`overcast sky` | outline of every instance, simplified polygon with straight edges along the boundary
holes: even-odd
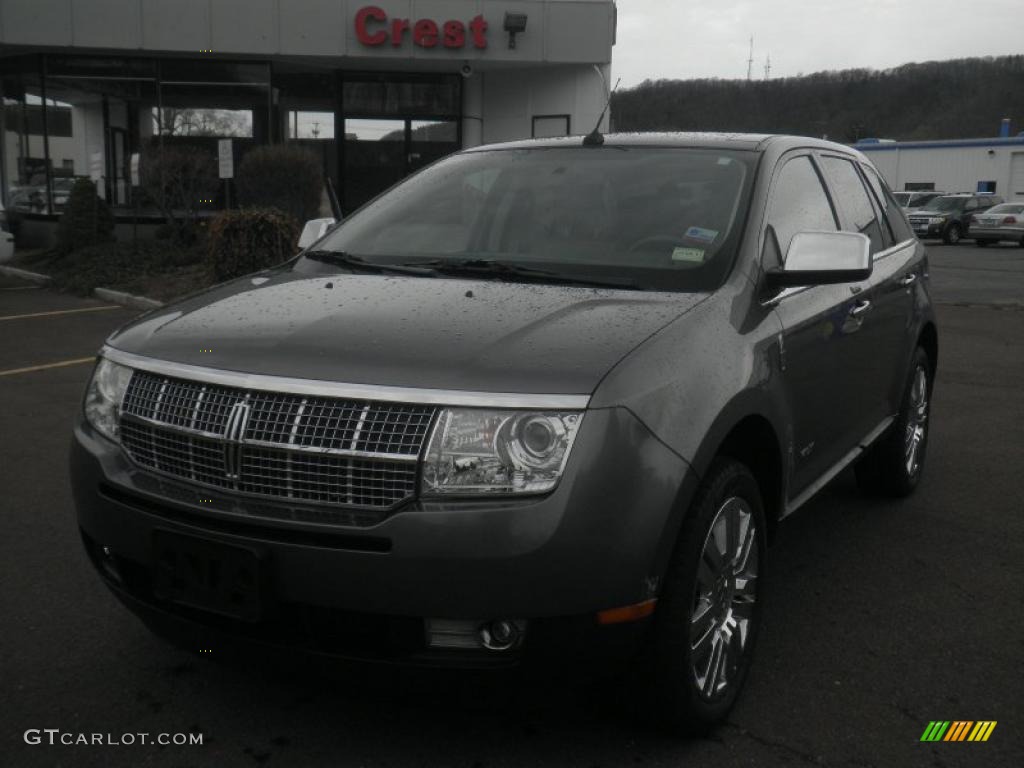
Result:
[[[834,69],[859,68],[884,69],[904,63],[964,57],[1024,53],[1024,0],[758,0],[618,0],[618,40],[613,55],[613,80],[621,76],[623,89],[634,86],[646,79],[746,78],[750,36],[754,36],[754,77],[763,78],[766,55],[771,57],[771,77],[783,77]]]

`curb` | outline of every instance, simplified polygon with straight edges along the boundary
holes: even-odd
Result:
[[[105,288],[95,288],[93,292],[96,297],[103,300],[129,307],[146,310],[160,308],[164,303],[147,297],[133,295],[123,292]]]
[[[9,266],[0,265],[0,273],[7,276],[20,278],[32,282],[43,285],[48,283],[53,279],[47,275]]]

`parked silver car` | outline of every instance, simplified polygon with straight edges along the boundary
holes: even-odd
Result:
[[[972,216],[970,220],[970,233],[979,247],[1002,241],[1014,241],[1024,247],[1024,201],[997,205],[986,211]]]

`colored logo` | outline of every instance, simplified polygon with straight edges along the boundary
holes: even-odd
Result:
[[[997,724],[997,721],[930,721],[920,739],[923,742],[952,741],[987,741]]]

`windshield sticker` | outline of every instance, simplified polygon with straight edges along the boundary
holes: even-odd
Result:
[[[675,247],[672,253],[671,259],[678,262],[697,263],[702,263],[704,260],[705,250],[696,248]]]
[[[692,226],[685,233],[685,237],[702,242],[708,243],[712,243],[718,235],[718,230],[705,229],[700,227]]]

